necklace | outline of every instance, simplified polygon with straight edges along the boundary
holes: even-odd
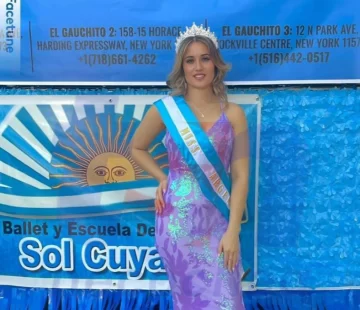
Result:
[[[204,118],[206,116],[195,106],[194,106],[196,109],[200,114],[201,118]]]
[[[187,101],[189,105],[193,107],[197,110],[200,115],[201,118],[204,118],[205,116],[203,112],[194,104],[193,104],[188,101]],[[211,104],[206,104],[205,112],[210,108],[208,107],[213,105]]]
[[[194,105],[191,104],[191,106],[193,106],[200,114],[201,118],[204,118],[205,116],[200,110],[199,108]]]

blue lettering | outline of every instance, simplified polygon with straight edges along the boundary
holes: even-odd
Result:
[[[15,31],[16,27],[14,25],[14,19],[13,19],[15,7],[14,9],[14,2],[16,5],[16,0],[8,0],[8,2],[6,5],[6,9],[5,14],[7,18],[5,18],[7,26],[6,27],[6,51],[9,53],[13,53],[14,49],[13,44],[14,46]]]
[[[72,271],[73,269],[74,255],[73,253],[72,240],[67,240],[69,241],[64,241],[64,252],[68,254],[64,256],[64,270],[67,270]]]
[[[113,272],[123,272],[127,274],[128,279],[141,279],[146,271],[153,272],[165,272],[158,254],[155,247],[118,246],[110,246],[103,240],[99,238],[93,238],[86,241],[82,249],[82,261],[86,269],[93,272],[100,272],[106,270]]]
[[[20,264],[24,269],[33,271],[38,270],[42,268],[48,271],[56,271],[60,270],[67,271],[73,271],[74,267],[73,247],[73,243],[72,239],[65,238],[61,239],[61,246],[52,245],[48,245],[43,247],[41,243],[38,239],[31,237],[26,237],[21,240],[19,246],[19,250],[21,254],[19,258]]]
[[[156,249],[153,249],[153,250],[149,252],[149,256],[152,256],[152,258],[150,258],[148,264],[149,270],[151,270],[153,272],[160,272],[164,270],[163,262],[158,254]]]
[[[41,268],[41,257],[40,252],[42,248],[42,246],[38,239],[34,238],[24,238],[26,239],[22,239],[19,245],[19,249],[21,254],[19,258],[21,266],[28,270],[37,270]]]
[[[143,273],[143,266],[147,255],[147,251],[141,250],[140,251],[136,249],[130,249],[129,252],[131,258],[130,260],[132,268],[133,266],[133,271],[131,272],[130,273],[131,278],[140,278]]]
[[[117,249],[110,248],[109,251],[109,268],[113,270],[122,270],[126,269],[126,250],[122,249],[121,251],[120,249],[120,262],[117,262],[116,255],[117,257],[116,253],[119,252],[115,250]]]
[[[61,253],[59,248],[51,246],[48,246],[48,248],[44,248],[43,253],[43,262],[48,268],[55,269],[59,268],[59,267],[62,262],[62,258]]]
[[[84,264],[87,269],[93,272],[98,272],[103,271],[106,267],[106,259],[107,255],[106,244],[103,240],[99,239],[88,239],[90,240],[86,241],[83,247],[82,252],[82,259]]]

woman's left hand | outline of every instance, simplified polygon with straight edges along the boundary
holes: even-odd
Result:
[[[238,263],[239,255],[240,242],[239,239],[239,233],[235,231],[227,230],[224,234],[220,242],[218,250],[218,254],[224,253],[224,266],[230,271],[234,271],[235,268]]]

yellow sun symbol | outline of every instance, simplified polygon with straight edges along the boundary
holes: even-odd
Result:
[[[151,178],[132,158],[130,154],[130,145],[131,135],[134,131],[134,125],[136,121],[133,119],[123,127],[123,116],[117,116],[116,123],[116,130],[113,136],[114,120],[113,115],[107,115],[102,123],[98,114],[93,123],[86,119],[78,126],[74,126],[72,130],[65,131],[65,139],[61,139],[53,155],[54,160],[52,166],[60,172],[49,175],[54,181],[53,188],[59,188],[67,186],[87,186],[132,181]],[[160,140],[154,143],[149,150],[156,162],[158,162],[161,168],[167,167],[167,154],[164,146]],[[106,126],[106,132],[103,130]],[[126,130],[123,134],[123,129]]]

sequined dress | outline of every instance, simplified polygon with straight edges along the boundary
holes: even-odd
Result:
[[[168,151],[169,164],[168,187],[164,194],[165,208],[162,214],[156,216],[156,246],[165,266],[170,285],[173,303],[173,309],[193,310],[197,309],[212,310],[245,310],[241,287],[242,263],[240,257],[238,266],[233,273],[224,268],[223,256],[218,257],[217,252],[220,240],[227,228],[227,222],[210,200],[204,197],[196,179],[184,161],[175,143],[167,131],[164,141]],[[232,125],[223,111],[221,116],[206,133],[217,151],[225,167],[229,169],[232,152],[232,147],[234,136]]]

